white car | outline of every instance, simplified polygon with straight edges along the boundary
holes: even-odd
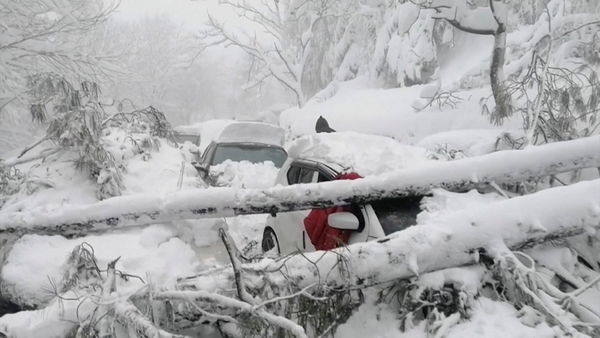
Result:
[[[389,170],[384,161],[396,167],[427,161],[426,150],[403,145],[389,138],[355,133],[333,133],[308,136],[296,142],[288,151],[290,155],[279,171],[276,183],[285,186],[299,184],[323,182],[333,180],[342,173],[356,172],[362,176],[367,176]],[[367,241],[383,237],[416,224],[416,217],[420,210],[421,195],[412,197],[395,198],[378,200],[366,205],[355,205],[350,208],[353,212],[341,212],[328,215],[328,226],[341,229],[353,230],[348,244]],[[315,250],[305,230],[304,221],[311,210],[303,210],[283,213],[268,217],[263,234],[262,243],[263,252],[273,252],[282,255],[294,252],[306,252]],[[379,163],[365,164],[360,161],[371,161],[379,156]]]

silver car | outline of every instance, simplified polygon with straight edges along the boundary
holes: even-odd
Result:
[[[247,161],[253,163],[262,163],[270,160],[277,168],[281,167],[287,158],[287,153],[283,147],[284,137],[284,130],[276,125],[258,122],[235,122],[226,126],[217,138],[208,145],[201,158],[195,166],[201,176],[210,184],[215,184],[215,179],[210,176],[210,167],[220,164],[228,160],[236,162]]]

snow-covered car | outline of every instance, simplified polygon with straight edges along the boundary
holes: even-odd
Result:
[[[384,173],[391,170],[414,165],[428,161],[425,149],[405,145],[386,137],[346,132],[344,133],[321,134],[306,136],[298,140],[288,149],[289,157],[279,171],[276,183],[285,186],[300,184],[324,182],[334,180],[342,174],[357,173],[363,177]],[[353,231],[349,238],[349,244],[377,239],[415,224],[417,215],[420,211],[421,196],[383,199],[364,205],[349,206],[346,211],[333,213],[328,216],[328,225],[334,228]],[[298,251],[305,252],[316,250],[305,228],[304,221],[311,211],[303,210],[283,213],[268,217],[263,233],[262,244],[263,252],[274,251],[280,255]]]
[[[211,173],[211,167],[221,164],[226,161],[239,162],[248,162],[256,164],[267,162],[272,162],[276,168],[280,168],[287,158],[287,153],[283,147],[285,133],[283,129],[275,125],[259,122],[236,122],[226,125],[217,138],[208,145],[199,162],[195,165],[201,176],[210,184],[214,184],[217,180]]]

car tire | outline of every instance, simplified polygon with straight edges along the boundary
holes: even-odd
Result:
[[[267,226],[264,230],[262,240],[262,244],[261,242],[263,252],[266,253],[272,252],[277,254],[278,255],[280,254],[280,250],[278,240],[276,235],[273,229]]]

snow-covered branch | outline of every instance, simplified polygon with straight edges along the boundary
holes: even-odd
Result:
[[[313,38],[319,29],[318,24],[327,24],[328,20],[342,15],[346,13],[348,5],[332,3],[328,1],[306,0],[280,2],[272,1],[221,0],[220,4],[230,8],[238,16],[235,21],[216,18],[209,14],[209,29],[201,33],[200,38],[205,47],[218,44],[238,47],[250,56],[253,60],[250,73],[254,79],[249,87],[268,78],[274,79],[296,96],[296,103],[301,107],[306,103],[307,97],[305,89],[307,79],[305,78],[306,66],[315,55],[324,51],[313,49]]]
[[[102,231],[121,226],[144,225],[179,219],[222,217],[246,214],[275,213],[358,203],[363,203],[387,197],[428,194],[432,188],[440,187],[450,190],[466,190],[494,182],[498,184],[518,182],[589,167],[600,167],[600,135],[576,140],[533,147],[522,150],[502,151],[482,156],[449,162],[437,162],[421,167],[393,172],[380,176],[350,181],[339,181],[283,187],[279,186],[266,189],[211,188],[194,191],[180,191],[165,195],[133,195],[111,198],[92,205],[78,206],[64,206],[59,209],[52,209],[47,206],[15,212],[0,213],[0,232],[12,232],[58,234],[69,236],[78,236],[91,231]]]
[[[207,302],[234,309],[257,316],[264,320],[270,324],[279,327],[288,331],[296,337],[307,337],[307,336],[303,328],[294,322],[284,317],[272,314],[262,309],[258,309],[251,304],[215,293],[207,292],[201,290],[197,291],[168,291],[158,292],[154,295],[156,300],[181,300],[199,302]]]
[[[3,75],[3,80],[0,84],[0,92],[16,97],[21,100],[26,97],[27,76],[35,73],[49,71],[80,79],[85,78],[94,80],[107,75],[107,70],[102,64],[111,57],[105,55],[90,55],[82,51],[83,37],[106,20],[118,5],[118,2],[47,0],[26,0],[17,2],[3,3],[0,12],[2,35],[0,39],[0,71]]]
[[[265,260],[244,265],[247,274],[258,271],[261,276],[265,273],[274,281],[282,279],[294,282],[297,288],[307,287],[314,283],[336,288],[367,286],[410,277],[429,272],[478,262],[480,254],[492,251],[500,244],[513,250],[519,250],[552,240],[600,230],[600,179],[562,187],[553,188],[529,195],[493,203],[482,207],[457,211],[434,223],[415,226],[376,241],[355,244],[328,252],[321,251],[288,257],[278,260]],[[340,268],[340,260],[344,261],[344,269]],[[189,279],[186,286],[194,285]],[[221,273],[232,273],[228,270]]]

